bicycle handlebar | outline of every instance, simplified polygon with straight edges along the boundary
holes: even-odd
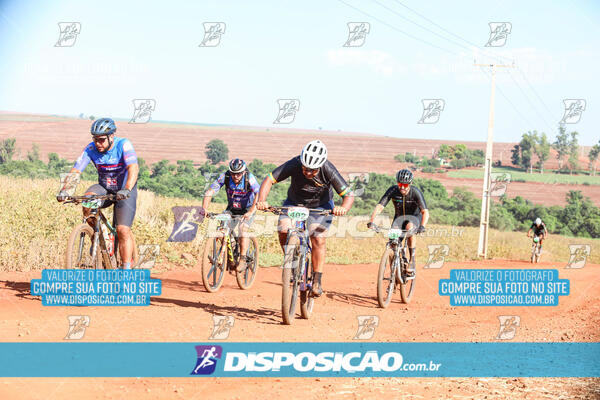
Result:
[[[117,201],[117,195],[115,194],[108,194],[106,195],[94,195],[72,196],[66,196],[66,200],[62,203],[80,203],[85,201],[94,200],[102,200]]]
[[[291,208],[302,207],[300,206],[285,206],[281,207],[275,206],[271,206],[264,210],[265,211],[271,212],[278,215],[284,214],[285,211]],[[310,208],[306,208],[310,212],[315,212],[319,215],[324,215],[324,216],[332,214],[331,210],[316,209]]]

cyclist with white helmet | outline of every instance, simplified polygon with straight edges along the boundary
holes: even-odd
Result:
[[[424,232],[429,218],[429,214],[423,194],[420,189],[412,185],[413,179],[413,173],[408,169],[401,169],[396,175],[397,185],[391,186],[382,197],[372,213],[371,218],[367,226],[371,227],[376,216],[381,213],[390,200],[392,200],[395,211],[392,227],[408,231],[408,245],[410,257],[410,263],[407,271],[409,276],[414,276],[416,261],[415,253],[416,247],[416,238],[413,234]]]
[[[541,254],[543,240],[547,237],[547,229],[545,225],[542,221],[541,218],[537,217],[532,224],[528,231],[527,236],[531,238],[532,237],[531,233],[533,232],[533,237],[537,237],[539,240],[539,250]]]
[[[98,182],[87,189],[85,195],[98,195],[117,194],[117,200],[114,204],[113,220],[117,230],[119,249],[124,269],[130,269],[134,248],[134,243],[131,228],[136,213],[137,191],[137,181],[139,169],[136,153],[130,141],[126,138],[114,137],[117,128],[112,118],[102,118],[93,122],[91,128],[92,142],[87,145],[69,173],[80,174],[91,161],[98,171]],[[69,195],[62,189],[56,198],[60,202],[66,200]],[[105,208],[113,205],[112,201],[103,200],[100,207]],[[90,209],[83,206],[84,217],[90,216]]]
[[[313,140],[304,146],[300,155],[289,160],[272,171],[263,181],[259,191],[257,207],[260,211],[269,208],[267,197],[273,185],[291,177],[291,183],[283,206],[301,206],[314,209],[325,210],[332,210],[333,215],[342,216],[346,214],[353,204],[354,198],[347,183],[332,163],[327,160],[327,147],[319,140]],[[324,216],[315,212],[311,212],[307,221],[312,249],[312,263],[315,279],[312,289],[312,295],[318,298],[322,293],[321,280],[326,252],[326,242],[325,235],[332,221],[332,215]],[[283,250],[286,242],[288,230],[291,226],[291,219],[286,215],[280,215],[278,225],[279,242]],[[334,207],[332,187],[343,199],[342,204]]]
[[[235,217],[241,218],[241,222],[239,226],[240,234],[240,254],[245,255],[248,244],[248,238],[246,234],[251,224],[255,214],[256,206],[256,202],[259,186],[257,179],[248,169],[246,163],[242,160],[237,158],[230,161],[228,171],[223,173],[214,181],[206,192],[203,201],[202,207],[206,210],[211,201],[212,197],[225,185],[227,195],[228,205],[225,211]],[[242,256],[236,270],[241,272],[246,268],[247,262],[245,256]]]

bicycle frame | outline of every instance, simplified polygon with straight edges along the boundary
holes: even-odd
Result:
[[[299,257],[300,268],[296,277],[295,275],[295,280],[300,280],[300,291],[310,290],[312,284],[308,282],[308,265],[307,254],[311,253],[312,249],[310,243],[310,239],[306,230],[306,226],[305,221],[295,221],[294,226],[289,229],[287,238],[287,242],[289,242],[289,238],[293,235],[298,236],[300,243],[300,259]]]

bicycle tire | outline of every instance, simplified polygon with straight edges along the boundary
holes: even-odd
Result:
[[[102,269],[102,264],[100,252],[98,249],[97,251],[95,260],[91,260],[91,255],[89,261],[84,267],[81,263],[84,252],[85,245],[81,241],[81,240],[85,241],[85,237],[89,238],[89,246],[93,244],[94,233],[93,228],[86,223],[76,226],[72,231],[67,242],[67,250],[65,260],[65,267],[68,269],[87,268]],[[76,255],[77,260],[73,264],[73,256]]]
[[[282,265],[282,313],[283,323],[287,325],[291,325],[295,317],[295,310],[299,292],[299,283],[297,275],[297,270],[299,266],[298,259],[294,260],[294,256],[297,248],[300,244],[299,239],[296,235],[288,236],[285,248],[284,261]]]
[[[378,303],[381,308],[387,308],[389,305],[393,296],[396,277],[392,270],[394,252],[390,247],[386,247],[380,262],[378,273],[377,286],[377,295]],[[389,271],[389,278],[386,277],[386,271]],[[389,280],[389,285],[384,283]]]
[[[223,282],[225,273],[225,269],[227,265],[227,247],[226,249],[224,238],[212,238],[212,240],[207,240],[205,244],[201,261],[202,279],[203,285],[207,292],[212,293],[217,292],[220,288]],[[218,261],[221,256],[223,261],[219,264]],[[225,254],[221,255],[224,250]]]
[[[309,290],[306,284],[306,290],[300,292],[301,316],[305,319],[309,319],[312,314],[314,306],[314,297],[310,296]],[[308,276],[309,273],[308,270],[311,265],[310,255],[306,254],[301,260],[301,263],[304,263],[306,270],[303,275]],[[310,273],[310,278],[311,282],[314,282],[314,273]],[[308,279],[306,279],[306,283],[308,283]]]
[[[400,283],[399,288],[399,290],[401,298],[401,302],[407,305],[410,301],[414,290],[416,278],[416,269],[415,271],[415,275],[412,279],[408,280],[404,276],[404,282],[406,283]],[[405,270],[401,267],[401,271]]]
[[[251,288],[256,277],[259,267],[259,250],[258,241],[255,237],[251,237],[249,243],[249,247],[246,252],[246,256],[253,259],[247,263],[246,269],[240,272],[236,271],[236,280],[240,289],[247,290]]]

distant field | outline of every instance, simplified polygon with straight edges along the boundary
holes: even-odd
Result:
[[[552,184],[579,184],[600,185],[600,176],[578,175],[559,174],[548,171],[546,171],[542,174],[535,172],[531,174],[508,167],[496,167],[491,170],[494,172],[501,173],[506,172],[511,174],[511,181],[520,180],[528,182],[536,182]],[[463,170],[449,171],[447,174],[448,177],[456,178],[479,179],[483,179],[483,169],[461,169]]]

